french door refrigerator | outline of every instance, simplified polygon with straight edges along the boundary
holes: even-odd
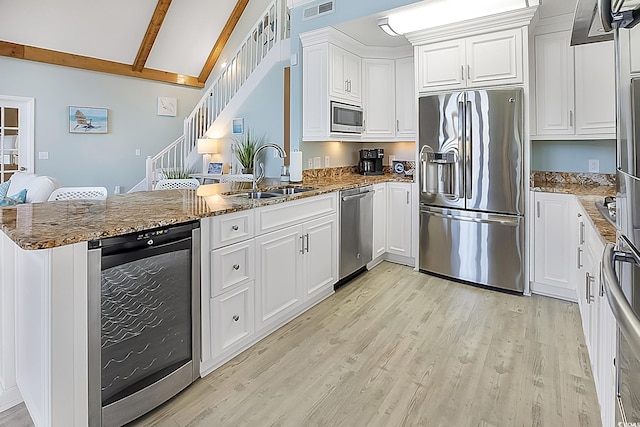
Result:
[[[525,225],[524,213],[523,120],[523,90],[516,88],[456,92],[419,97],[419,176],[420,196],[419,267],[421,271],[467,282],[519,292],[524,292],[524,247]]]

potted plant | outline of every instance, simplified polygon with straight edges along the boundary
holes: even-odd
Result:
[[[254,134],[248,129],[245,136],[241,136],[234,139],[235,142],[233,150],[235,155],[242,167],[242,174],[253,174],[253,162],[256,150],[263,144],[265,136],[255,137]]]

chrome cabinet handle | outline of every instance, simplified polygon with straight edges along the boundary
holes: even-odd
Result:
[[[238,264],[234,264],[233,267],[233,269],[237,271],[238,269],[239,271],[240,265]]]
[[[590,287],[591,280],[590,273],[586,271],[585,276],[585,299],[588,305],[592,302],[591,300]]]
[[[471,78],[471,70],[470,65],[467,65],[467,79],[470,80]]]
[[[306,252],[309,253],[309,233],[308,233],[305,235],[306,239]]]
[[[303,234],[301,237],[300,235],[301,246],[300,253],[303,254],[305,253],[304,238]]]
[[[231,227],[233,231],[238,231],[239,228],[238,225],[234,225]]]
[[[399,120],[396,120],[396,131],[399,132]]]
[[[410,203],[410,196],[409,191],[406,191],[406,204],[409,205]]]
[[[569,112],[569,126],[573,126],[573,112],[571,109]]]
[[[461,65],[461,80],[465,81],[464,80],[464,67],[465,66]]]
[[[540,201],[538,201],[536,202],[537,218],[540,218]]]
[[[233,315],[232,318],[234,321],[235,322],[237,322],[239,320],[239,316],[237,315]]]
[[[584,244],[585,240],[585,235],[584,230],[585,232],[585,226],[583,221],[581,221],[580,224],[579,236],[580,244]]]
[[[588,284],[588,295],[587,293],[588,301],[586,301],[590,304],[594,302],[595,301],[595,297],[592,292],[592,286],[591,286],[595,281],[595,277],[591,275],[589,275]]]
[[[579,269],[583,267],[582,262],[582,250],[579,246],[578,248],[577,259],[577,268]]]

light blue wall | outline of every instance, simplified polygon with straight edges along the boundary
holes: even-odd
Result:
[[[322,3],[324,1],[318,1],[293,9],[291,17],[291,54],[297,54],[298,64],[291,67],[291,148],[301,148],[304,153],[304,144],[301,143],[302,139],[302,49],[299,34],[316,29],[334,25],[355,19],[393,9],[417,2],[417,0],[335,0],[335,12],[306,21],[301,18],[304,9],[314,4]]]
[[[616,148],[616,144],[615,140],[591,140],[569,141],[536,141],[531,141],[531,171],[581,172],[588,172],[589,159],[595,159],[599,160],[600,173],[615,174]]]
[[[239,108],[235,116],[244,119],[245,133],[249,128],[255,136],[265,136],[265,142],[273,142],[280,146],[284,146],[284,67],[288,66],[288,61],[275,64],[245,102]],[[273,157],[273,151],[269,150],[261,156],[265,163],[267,177],[279,177],[283,160]],[[229,124],[227,133],[220,136],[221,140],[220,154],[216,155],[217,161],[228,162],[231,158],[230,147],[233,141],[233,136],[231,132],[231,124]]]
[[[0,57],[0,94],[5,95],[35,98],[35,173],[53,176],[64,186],[105,186],[112,194],[116,185],[122,186],[122,192],[127,191],[145,177],[145,157],[154,155],[183,134],[183,122],[202,95],[202,90],[164,83],[88,71],[9,58]],[[109,109],[109,134],[69,134],[68,129],[68,106],[100,107]],[[177,117],[157,116],[157,96],[177,98],[178,110]],[[49,152],[49,160],[38,160],[37,152]],[[141,156],[135,156],[135,148],[140,148]]]

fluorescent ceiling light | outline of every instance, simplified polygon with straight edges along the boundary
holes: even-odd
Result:
[[[378,21],[378,26],[386,33],[391,36],[398,36],[399,34],[393,30],[389,24],[389,18],[387,17],[383,17],[385,18],[380,18]]]
[[[396,34],[403,34],[424,29],[442,26],[458,22],[470,20],[528,7],[540,3],[535,0],[512,0],[432,0],[427,3],[423,2],[418,6],[404,8],[400,11],[390,14],[386,21]]]

